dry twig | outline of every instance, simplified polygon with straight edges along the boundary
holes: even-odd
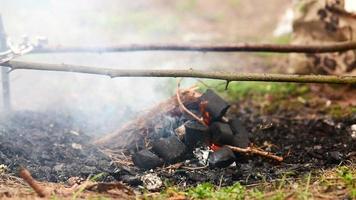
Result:
[[[305,45],[279,44],[260,44],[240,43],[234,44],[212,45],[206,45],[176,44],[137,44],[121,45],[102,47],[65,47],[61,46],[53,47],[44,47],[35,49],[32,53],[55,53],[78,52],[86,52],[97,53],[112,52],[135,51],[190,51],[213,52],[263,52],[286,53],[323,53],[338,52],[343,51],[352,50],[356,49],[356,42],[340,42],[336,43]]]
[[[280,162],[283,161],[283,157],[277,156],[273,154],[272,153],[257,149],[253,147],[242,148],[234,146],[227,145],[230,149],[236,152],[249,154],[262,156],[265,157],[276,160]]]
[[[21,167],[19,171],[19,175],[24,181],[28,183],[31,188],[36,192],[39,197],[46,197],[46,194],[42,187],[39,185],[37,181],[33,178],[28,170],[22,167]]]
[[[257,81],[280,82],[289,82],[312,83],[321,83],[344,84],[356,84],[356,76],[343,76],[321,75],[306,75],[284,74],[247,73],[221,72],[217,72],[194,70],[149,70],[143,69],[139,70],[117,69],[98,67],[92,67],[75,65],[65,64],[55,64],[35,63],[16,61],[9,61],[6,66],[9,67],[13,70],[21,69],[36,70],[53,71],[72,72],[102,75],[108,76],[112,78],[119,77],[182,77],[199,78],[216,79],[225,80],[229,82],[234,81]]]
[[[207,125],[202,118],[201,118],[197,116],[184,106],[184,105],[181,100],[180,95],[180,83],[182,79],[179,79],[177,84],[177,88],[176,95],[178,103],[180,108],[189,115],[202,124],[204,124],[206,127]]]

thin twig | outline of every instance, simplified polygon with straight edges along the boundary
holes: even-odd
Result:
[[[91,46],[85,47],[81,47],[69,46],[43,47],[35,49],[32,53],[56,53],[79,52],[101,53],[108,52],[142,51],[190,51],[213,52],[263,52],[286,53],[323,53],[338,52],[343,51],[352,50],[356,49],[356,42],[348,41],[350,42],[343,42],[324,44],[303,45],[283,44],[257,44],[245,43],[214,45],[194,44],[196,45],[188,44],[133,44],[123,45],[96,47]]]
[[[37,181],[33,178],[28,170],[22,167],[21,167],[19,171],[19,175],[24,181],[28,183],[31,188],[36,192],[39,197],[46,197],[46,194],[42,187],[39,185]]]
[[[277,156],[269,152],[268,152],[251,147],[242,148],[234,146],[227,145],[230,149],[236,152],[251,154],[253,154],[269,158],[276,160],[280,162],[284,161],[283,160],[283,157]]]
[[[12,70],[23,69],[34,70],[55,71],[72,72],[102,75],[108,76],[112,78],[119,77],[185,77],[198,78],[217,79],[229,81],[257,81],[280,82],[290,82],[313,83],[349,84],[356,84],[356,76],[342,76],[320,75],[303,75],[281,74],[252,73],[221,72],[204,71],[194,70],[149,70],[143,69],[139,70],[117,69],[98,67],[93,67],[64,64],[53,64],[35,63],[15,61],[11,61],[6,65],[12,68]]]
[[[180,96],[180,83],[182,79],[179,79],[177,85],[177,89],[176,94],[178,103],[180,108],[186,113],[202,124],[204,124],[206,127],[207,125],[202,118],[199,117],[193,113],[188,109],[185,106],[182,102]]]

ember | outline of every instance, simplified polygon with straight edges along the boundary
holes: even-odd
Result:
[[[237,161],[233,151],[239,150],[238,148],[249,148],[236,153],[241,161],[241,153],[249,153],[253,154],[256,151],[251,151],[249,135],[246,129],[238,118],[229,119],[224,117],[230,105],[213,91],[209,89],[193,104],[189,104],[189,108],[193,111],[188,111],[187,108],[182,109],[188,112],[175,116],[164,116],[153,121],[153,130],[149,133],[145,139],[146,143],[145,147],[141,146],[143,149],[133,154],[133,163],[138,167],[146,170],[162,166],[164,164],[173,164],[188,159],[188,162],[194,158],[193,150],[196,148],[204,148],[209,147],[213,151],[209,157],[209,162],[200,160],[199,163],[207,163],[214,167],[227,167],[231,164]],[[190,116],[194,115],[193,119],[198,119],[195,113],[200,113],[204,120],[190,120]],[[263,152],[257,155],[269,155],[269,152]],[[237,147],[231,149],[229,146]],[[205,125],[210,123],[210,126]]]

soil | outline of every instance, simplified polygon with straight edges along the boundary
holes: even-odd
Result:
[[[86,178],[90,175],[95,175],[99,173],[112,171],[111,166],[110,159],[102,153],[94,146],[89,143],[90,137],[86,135],[81,131],[83,128],[73,122],[71,118],[64,114],[49,112],[43,113],[24,111],[22,112],[15,112],[7,116],[0,119],[0,163],[5,165],[9,168],[10,172],[17,174],[17,170],[19,166],[26,167],[32,174],[35,179],[53,182],[65,182],[71,177],[82,177]]]

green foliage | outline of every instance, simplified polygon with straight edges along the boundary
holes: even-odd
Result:
[[[355,199],[356,197],[356,172],[350,169],[350,168],[346,166],[342,166],[338,168],[337,171],[338,176],[340,177],[345,184],[346,186],[350,191],[350,195],[352,199]]]
[[[200,184],[197,186],[193,188],[189,189],[187,195],[193,199],[210,199],[217,200],[232,199],[241,200],[239,199],[244,199],[246,192],[246,188],[241,185],[238,182],[231,186],[225,187],[224,187],[220,189],[216,189],[211,183],[206,183]]]
[[[233,185],[228,187],[220,188],[222,189],[218,190],[214,193],[213,194],[213,199],[221,200],[228,199],[233,199],[237,200],[244,199],[246,191],[245,187],[244,187],[237,182]]]
[[[304,189],[303,186],[297,193],[297,195],[298,199],[302,200],[306,200],[311,199],[312,195],[309,190],[310,186],[311,177],[311,173],[310,172],[308,176],[307,176],[306,180],[305,180],[301,183],[299,184],[301,185],[305,185]]]
[[[200,184],[195,187],[188,190],[188,196],[192,197],[194,199],[204,199],[211,198],[213,197],[214,187],[211,183],[204,183]]]
[[[356,180],[355,173],[352,173],[352,172],[349,167],[345,166],[342,166],[338,168],[337,172],[339,176],[344,182],[347,186],[355,186],[356,182]]]
[[[264,192],[263,192],[260,190],[255,188],[253,189],[249,192],[249,196],[253,199],[258,200],[263,200],[265,195]]]
[[[107,174],[103,172],[98,174],[97,174],[90,178],[89,180],[92,181],[96,182],[101,180],[106,174],[107,176]]]
[[[284,200],[285,198],[285,193],[282,191],[278,191],[269,199],[274,200]]]

